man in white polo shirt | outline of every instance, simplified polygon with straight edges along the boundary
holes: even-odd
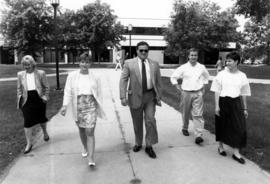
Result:
[[[190,116],[191,114],[194,125],[195,143],[199,144],[203,142],[202,136],[204,127],[203,110],[203,95],[205,91],[205,86],[208,82],[209,74],[207,70],[204,65],[203,65],[198,62],[198,50],[194,48],[190,48],[189,53],[188,62],[182,65],[176,69],[173,73],[171,77],[171,82],[177,89],[181,91],[181,103],[180,103],[182,115],[183,123],[182,132],[184,136],[189,136],[188,128]],[[181,87],[178,83],[177,79],[182,79]]]

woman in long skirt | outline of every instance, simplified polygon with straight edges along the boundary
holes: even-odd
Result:
[[[223,147],[223,143],[231,146],[234,150],[233,159],[242,164],[246,163],[239,151],[242,148],[246,146],[247,135],[246,124],[246,118],[248,117],[248,113],[246,97],[251,95],[249,83],[247,78],[245,74],[238,69],[238,65],[240,61],[240,55],[236,52],[230,52],[226,57],[226,63],[227,67],[217,75],[214,79],[211,87],[211,91],[215,92],[215,117],[216,137],[216,141],[219,141],[218,153],[223,156],[227,155]]]

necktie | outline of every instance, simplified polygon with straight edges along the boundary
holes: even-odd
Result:
[[[146,73],[145,64],[145,60],[142,60],[142,83],[143,93],[147,91],[147,80]]]

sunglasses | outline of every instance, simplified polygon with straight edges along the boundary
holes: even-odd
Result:
[[[143,52],[148,53],[148,50],[142,50],[144,49],[138,51],[142,53]]]

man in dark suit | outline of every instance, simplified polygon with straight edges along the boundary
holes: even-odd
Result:
[[[148,58],[149,46],[147,42],[142,41],[137,44],[136,49],[137,53],[137,57],[125,61],[124,67],[121,75],[120,82],[120,94],[121,104],[124,106],[129,105],[133,123],[135,136],[135,146],[133,147],[133,151],[136,152],[140,151],[142,147],[143,137],[143,118],[145,121],[145,130],[146,128],[145,142],[146,146],[145,151],[151,158],[156,158],[156,155],[151,145],[158,143],[158,136],[155,117],[156,105],[161,106],[161,80],[159,64],[156,62]]]

